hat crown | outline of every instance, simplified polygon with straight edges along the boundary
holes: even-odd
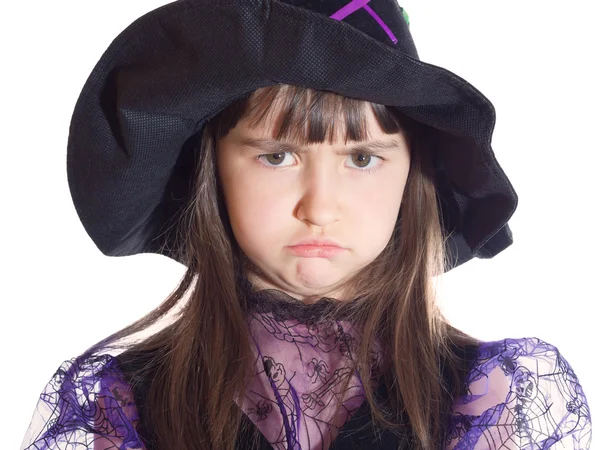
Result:
[[[313,11],[324,15],[333,19],[342,21],[350,25],[377,40],[385,44],[395,48],[418,60],[418,54],[413,40],[409,30],[408,15],[404,9],[400,7],[396,0],[273,0],[283,3]]]

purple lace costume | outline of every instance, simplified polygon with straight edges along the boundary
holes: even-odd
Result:
[[[347,368],[354,338],[351,327],[342,320],[316,324],[311,318],[317,317],[328,304],[322,301],[309,305],[274,297],[270,300],[262,295],[248,316],[251,334],[256,346],[256,376],[245,397],[237,403],[245,414],[245,419],[262,432],[260,449],[330,449],[411,448],[395,436],[381,436],[375,442],[373,430],[368,428],[368,411],[360,379]],[[465,394],[454,401],[445,449],[465,450],[486,449],[591,449],[591,416],[585,395],[571,366],[553,345],[533,337],[482,343],[472,354],[465,382]],[[134,392],[125,379],[122,369],[125,365],[118,356],[106,355],[85,358],[80,357],[64,361],[42,392],[21,448],[29,450],[58,449],[151,449],[143,423],[143,410],[136,407],[144,392]],[[341,393],[341,383],[347,375],[352,377],[349,390]],[[237,441],[237,449],[249,448],[241,435]],[[329,408],[341,396],[343,410]],[[380,355],[374,352],[375,366]]]

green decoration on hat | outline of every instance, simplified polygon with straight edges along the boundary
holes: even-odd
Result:
[[[408,26],[410,26],[409,16],[405,9],[403,8],[401,8],[404,20],[405,20]]]

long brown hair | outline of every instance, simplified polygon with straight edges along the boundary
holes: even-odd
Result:
[[[351,320],[362,324],[360,344],[355,351],[354,366],[364,384],[366,400],[371,408],[373,423],[380,427],[398,431],[401,414],[408,416],[413,441],[411,448],[434,449],[441,447],[447,422],[444,413],[449,402],[462,392],[464,379],[460,361],[452,346],[477,345],[478,341],[450,325],[436,304],[434,277],[445,269],[444,236],[438,212],[433,166],[434,151],[428,140],[430,129],[413,121],[393,108],[328,92],[287,85],[277,85],[259,89],[237,100],[208,121],[200,137],[194,195],[181,215],[178,250],[187,270],[175,291],[157,308],[141,319],[90,348],[86,354],[105,348],[125,348],[130,354],[152,354],[137,372],[129,375],[133,383],[145,377],[151,379],[144,402],[144,429],[152,430],[155,448],[232,450],[243,413],[234,400],[242,397],[254,368],[245,312],[246,305],[238,281],[244,270],[244,258],[231,231],[221,193],[216,164],[216,144],[243,118],[248,118],[254,126],[267,121],[277,105],[283,116],[276,137],[305,145],[334,139],[336,125],[344,123],[346,140],[366,140],[366,108],[371,107],[382,130],[389,134],[404,130],[410,138],[411,165],[397,223],[388,245],[374,261],[355,274],[345,287],[344,298],[354,298]],[[376,402],[371,381],[372,346],[375,341],[384,343],[386,356],[383,371],[389,397],[385,404]],[[125,339],[156,324],[172,312],[173,318],[169,325],[138,342],[126,344]],[[440,366],[450,375],[448,383],[441,383]]]

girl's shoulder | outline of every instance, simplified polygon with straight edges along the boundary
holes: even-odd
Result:
[[[447,448],[474,449],[485,443],[493,449],[547,448],[560,441],[565,448],[588,449],[591,444],[591,419],[589,406],[585,394],[571,365],[554,345],[535,337],[514,338],[480,343],[473,351],[465,384],[465,394],[457,398],[453,407],[452,423]]]
[[[145,449],[137,430],[139,418],[131,385],[126,381],[117,356],[105,355],[81,356],[62,362],[41,393],[20,449],[34,449],[38,450],[64,448],[85,448],[97,450],[122,448],[131,449]]]

